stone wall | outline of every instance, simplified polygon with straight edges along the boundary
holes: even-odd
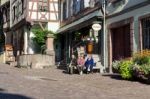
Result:
[[[38,54],[30,55],[32,54],[28,54],[26,55],[22,55],[18,56],[17,62],[17,66],[20,67],[30,68],[37,69],[41,69],[47,67],[54,66],[55,65],[54,58],[56,58],[52,55],[48,55]]]

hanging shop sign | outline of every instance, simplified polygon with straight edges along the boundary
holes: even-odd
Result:
[[[94,31],[98,31],[102,29],[100,28],[102,28],[100,24],[94,24],[93,23],[92,28]]]

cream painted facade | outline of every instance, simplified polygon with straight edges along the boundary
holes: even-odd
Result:
[[[116,13],[118,13],[126,9],[134,6],[138,4],[142,3],[146,1],[149,1],[147,0],[120,0],[121,3],[122,2],[121,4],[120,2],[119,4],[119,0],[118,1],[118,4],[116,4],[116,5],[112,3],[108,3],[107,8],[106,6],[107,13],[108,15],[112,15]],[[114,0],[116,1],[117,1],[117,0]]]
[[[11,40],[9,39],[11,36],[11,34],[9,30],[10,28],[9,13],[10,10],[8,9],[10,8],[9,4],[9,0],[0,0],[0,20],[1,18],[0,23],[0,39],[1,37],[0,44],[0,62],[2,63],[6,63],[6,60],[9,58],[6,57],[6,53],[7,54],[5,50],[5,46],[6,44],[10,44]]]
[[[150,7],[150,5],[145,6],[140,8],[138,8],[134,10],[120,15],[112,18],[108,18],[106,22],[106,24],[107,26],[112,23],[120,21],[128,18],[133,17],[134,19],[133,23],[134,25],[134,32],[133,33],[135,38],[134,41],[134,51],[137,51],[139,46],[138,43],[137,39],[140,37],[138,37],[139,29],[139,24],[138,26],[139,22],[139,17],[140,17],[150,14],[150,11],[148,10]]]

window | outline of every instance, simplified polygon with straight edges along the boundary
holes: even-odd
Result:
[[[24,4],[23,0],[20,1],[18,7],[19,5],[18,9],[19,7],[19,12],[21,16],[23,13]]]
[[[9,14],[10,16],[9,12],[10,14],[10,9],[8,5],[6,5],[6,6],[2,8],[3,17],[3,21],[4,23],[9,21],[10,19],[10,18]]]
[[[73,0],[69,0],[68,9],[68,17],[72,16],[72,10]]]
[[[73,14],[76,14],[81,11],[84,7],[84,0],[73,0]]]
[[[146,17],[148,18],[142,19],[141,23],[142,21],[142,33],[143,37],[142,35],[143,39],[143,49],[150,49],[150,17]]]
[[[17,20],[18,18],[20,13],[19,10],[19,2],[16,3],[18,4],[14,7],[16,7],[16,11],[15,16]]]
[[[89,6],[89,4],[90,0],[84,0],[84,8],[90,7]]]
[[[7,18],[5,17],[7,17],[7,13],[6,8],[3,8],[3,20],[5,24]]]
[[[80,7],[81,10],[84,9],[84,1],[86,0],[81,0]]]
[[[90,0],[89,2],[89,6],[92,8],[95,7],[96,0]]]
[[[16,9],[14,5],[13,7],[13,11],[12,20],[15,21],[15,17],[16,11],[15,12]]]
[[[112,0],[111,2],[113,6],[113,7],[117,7],[121,5],[125,4],[125,0]]]
[[[67,18],[67,3],[65,2],[63,2],[63,20]]]
[[[23,13],[23,8],[22,10],[23,4],[22,0],[18,0],[17,2],[16,0],[16,6],[15,4],[16,10],[15,17],[18,19]]]
[[[94,7],[101,2],[99,1],[101,0],[89,0],[89,7],[93,8]]]
[[[12,8],[12,20],[14,21],[20,17],[23,13],[23,0],[19,0],[15,2]],[[9,9],[8,8],[8,10],[9,10]]]
[[[77,0],[76,5],[76,13],[78,13],[81,9],[81,0]]]
[[[38,9],[39,7],[39,11],[44,12],[48,11],[49,10],[48,1],[49,0],[39,0],[38,5],[39,5]]]
[[[10,19],[10,8],[8,6],[7,13],[7,17],[6,21],[9,21]]]
[[[78,12],[76,10],[77,0],[73,0],[73,14],[76,14]]]

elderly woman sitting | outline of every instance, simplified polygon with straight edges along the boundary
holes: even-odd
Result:
[[[84,74],[83,73],[83,70],[85,62],[84,55],[82,54],[81,53],[78,57],[77,63],[77,67],[80,75]]]

